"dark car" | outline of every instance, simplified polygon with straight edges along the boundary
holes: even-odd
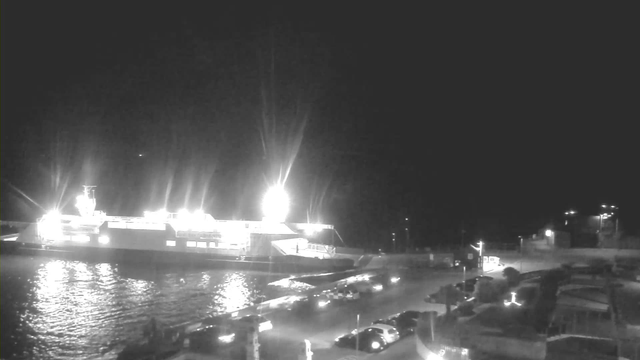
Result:
[[[427,296],[424,301],[428,303],[437,303],[444,304],[446,299],[445,295],[445,291],[446,287],[445,287],[432,294]],[[453,289],[455,289],[451,294],[450,304],[455,304],[462,301],[467,299],[471,296],[470,293],[466,293],[460,290],[456,287],[449,285]]]
[[[318,295],[310,296],[299,299],[292,303],[288,310],[298,315],[310,315],[318,311],[324,310],[328,308],[332,301],[325,295]]]
[[[399,333],[401,337],[405,337],[414,334],[417,326],[417,321],[421,312],[410,310],[393,315],[385,319],[380,319],[373,322],[372,324],[385,324],[396,328]]]
[[[456,288],[461,291],[467,293],[471,293],[475,290],[475,286],[479,279],[493,280],[493,277],[487,276],[476,276],[478,277],[471,278],[464,281],[464,283],[462,282],[455,284],[455,288]]]
[[[371,353],[380,352],[387,348],[388,344],[385,340],[383,336],[371,329],[370,327],[359,332],[357,329],[348,334],[346,334],[335,339],[335,345],[339,347],[343,347],[356,348],[357,344],[359,350],[365,351]]]
[[[236,340],[236,335],[232,326],[226,325],[206,325],[188,334],[185,340],[185,345],[193,351],[206,353],[215,352],[216,349],[231,344]]]
[[[237,322],[241,325],[248,326],[252,325],[255,321],[258,325],[258,331],[261,332],[271,330],[273,326],[271,321],[260,315],[248,315],[237,319]]]

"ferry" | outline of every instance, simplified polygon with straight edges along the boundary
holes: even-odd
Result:
[[[76,198],[77,215],[65,215],[53,210],[26,227],[16,236],[2,236],[2,251],[30,255],[40,255],[101,261],[188,265],[204,265],[248,268],[282,272],[336,271],[351,269],[364,254],[363,250],[342,248],[334,245],[339,235],[332,225],[308,223],[288,223],[266,218],[260,221],[219,220],[204,212],[182,210],[174,214],[163,210],[146,212],[140,217],[111,216],[102,211],[96,211],[95,186],[85,186],[83,193]]]

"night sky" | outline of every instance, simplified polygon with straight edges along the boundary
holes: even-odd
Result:
[[[463,226],[469,239],[481,237],[494,242],[514,242],[518,235],[529,234],[571,208],[594,215],[600,202],[619,204],[625,228],[631,233],[637,229],[640,137],[638,122],[637,36],[627,10],[578,6],[545,9],[463,8],[454,9],[345,7],[322,3],[306,6],[255,4],[198,7],[178,5],[78,2],[31,3],[14,1],[2,5],[1,220],[32,220],[56,205],[69,213],[82,184],[97,185],[98,208],[112,215],[141,215],[143,210],[203,208],[217,218],[258,220],[263,191],[281,179],[293,200],[289,221],[318,221],[335,224],[349,245],[375,247],[388,241],[390,231],[407,215],[417,244],[425,246],[458,242]]]

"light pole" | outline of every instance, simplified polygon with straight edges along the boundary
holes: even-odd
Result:
[[[569,225],[568,224],[568,218],[577,214],[577,212],[573,210],[569,210],[564,213],[567,218],[565,220],[565,226]]]
[[[407,217],[404,218],[405,223],[406,241],[406,245],[405,243],[406,248],[406,252],[409,252],[409,250],[412,246],[411,247],[410,231],[410,227],[409,218]]]
[[[409,252],[410,246],[410,239],[409,226],[405,227],[406,235],[406,242],[407,252]]]
[[[523,236],[519,236],[520,242],[520,253],[521,257],[520,264],[520,271],[522,274],[523,260]]]
[[[470,245],[472,248],[479,252],[479,257],[478,261],[481,273],[483,274],[483,243],[481,239],[478,243],[478,247],[476,247],[472,245]]]
[[[394,231],[392,234],[393,251],[393,253],[396,253],[396,234]]]
[[[604,210],[605,211],[609,211],[606,209],[611,209],[611,213],[604,213],[600,214],[600,221],[599,232],[601,232],[604,224],[604,220],[605,220],[614,216],[615,216],[616,219],[615,224],[615,236],[617,236],[619,227],[619,207],[618,207],[614,205],[610,205],[602,204],[601,206]]]

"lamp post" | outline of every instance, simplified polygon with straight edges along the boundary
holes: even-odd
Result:
[[[396,233],[394,232],[390,235],[392,235],[393,251],[393,253],[396,253]]]
[[[410,218],[406,217],[404,219],[404,229],[406,233],[406,240],[405,247],[406,247],[405,251],[408,252],[409,252],[409,250],[412,246],[410,236],[410,226],[409,219]]]
[[[410,246],[410,238],[409,227],[407,226],[405,227],[406,235],[406,247],[407,252],[409,252]]]
[[[601,206],[605,212],[609,210],[612,212],[610,213],[606,212],[600,214],[600,219],[599,232],[603,231],[602,230],[603,224],[603,220],[605,220],[614,216],[616,217],[615,226],[615,232],[616,236],[618,234],[619,224],[619,207],[618,207],[614,205],[610,205],[602,204]]]
[[[478,243],[478,247],[476,247],[472,245],[470,245],[472,248],[479,252],[479,257],[478,261],[481,273],[483,274],[483,243],[481,239]]]

